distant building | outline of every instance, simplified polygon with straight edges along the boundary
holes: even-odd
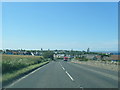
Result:
[[[90,52],[90,48],[88,48],[87,50],[88,54]]]
[[[54,59],[59,58],[63,58],[64,56],[64,54],[54,54],[53,57],[54,55]]]
[[[2,52],[4,51],[0,50],[0,54],[4,53]]]
[[[101,56],[99,55],[95,55],[93,58],[93,60],[101,60]]]
[[[42,51],[43,51],[42,47],[41,50]]]

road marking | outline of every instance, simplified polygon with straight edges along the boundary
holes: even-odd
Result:
[[[74,81],[74,80],[71,75],[67,72],[60,62],[59,62],[62,68],[72,81]]]
[[[61,63],[60,62],[61,67],[63,67]]]
[[[79,87],[83,90],[85,89],[81,86]]]
[[[63,70],[65,70],[65,69],[60,62],[59,62]]]
[[[14,82],[11,84],[6,87],[11,87],[23,79],[34,73],[42,68],[46,66],[45,64],[44,66],[40,67],[32,72],[19,79]]]
[[[69,76],[72,81],[74,81],[74,80],[68,72],[66,70],[66,74]]]
[[[64,69],[66,68],[62,67],[63,70],[66,70]]]

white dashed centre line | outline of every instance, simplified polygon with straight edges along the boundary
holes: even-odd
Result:
[[[74,81],[74,80],[68,72],[66,70],[66,74],[69,76],[72,81]]]
[[[74,80],[71,75],[67,72],[60,62],[59,62],[62,68],[72,81],[74,81]]]
[[[63,68],[62,66],[63,70],[65,70],[64,66]]]

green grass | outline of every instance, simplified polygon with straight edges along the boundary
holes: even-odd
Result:
[[[17,70],[30,66],[36,64],[41,63],[45,61],[43,57],[39,56],[33,56],[19,55],[2,55],[2,72],[3,74],[8,73],[10,73],[11,71],[11,73]]]
[[[23,55],[2,55],[2,63],[1,61],[2,65],[2,80],[0,77],[0,82],[7,83],[11,82],[13,80],[17,79],[19,77],[23,76],[23,75],[28,73],[33,70],[45,64],[49,63],[49,61],[45,59],[41,56],[37,56]]]
[[[34,69],[38,68],[39,67],[48,63],[50,62],[48,61],[41,63],[29,66],[26,68],[25,68],[15,71],[11,73],[9,73],[3,74],[2,79],[3,84],[6,83],[8,83],[13,80],[21,76],[22,75],[26,74],[27,73],[28,73]]]

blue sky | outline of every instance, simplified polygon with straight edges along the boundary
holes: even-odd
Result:
[[[117,2],[69,2],[63,2],[59,3],[53,2],[36,2],[18,2],[14,3],[12,2],[10,3],[3,3],[2,13],[3,15],[3,48],[16,49],[41,49],[39,48],[48,49],[68,49],[81,50],[85,50],[89,47],[91,50],[96,51],[96,50],[103,51],[112,51],[117,50],[118,42],[118,12]]]

